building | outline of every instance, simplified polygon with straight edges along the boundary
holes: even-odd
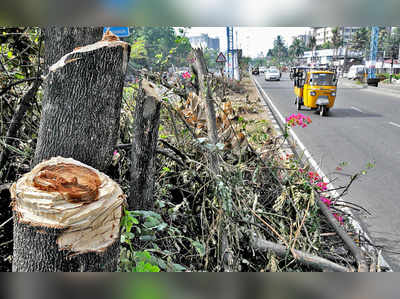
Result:
[[[332,28],[330,27],[314,27],[313,30],[313,35],[316,39],[316,46],[320,46],[327,42],[332,40]]]
[[[344,48],[340,48],[336,50],[334,49],[325,49],[313,51],[305,51],[303,56],[300,62],[307,65],[316,64],[329,65],[343,66],[346,59],[346,68],[353,64],[360,64],[363,60],[363,53]]]
[[[199,36],[197,36],[189,37],[189,40],[193,48],[199,48],[199,47],[204,48],[215,49],[213,50],[219,51],[220,47],[220,42],[219,38],[212,38],[207,35],[209,34],[203,34]]]
[[[312,33],[316,38],[316,46],[320,46],[327,42],[331,42],[333,36],[332,31],[335,27],[313,27],[313,33]],[[362,27],[338,27],[341,37],[343,37],[343,43],[345,44],[350,41],[353,37],[356,31],[360,29]]]

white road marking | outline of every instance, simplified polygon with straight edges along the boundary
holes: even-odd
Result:
[[[360,109],[353,106],[351,106],[351,108],[361,113],[362,113],[362,109],[361,111]]]
[[[394,123],[395,122],[390,122],[388,123],[392,125],[400,128],[400,124]]]
[[[314,159],[301,141],[297,135],[292,129],[287,132],[292,136],[296,143],[300,148],[306,158],[306,159],[323,180],[329,182],[329,178],[327,177]],[[352,210],[348,208],[343,208],[342,210],[354,217],[350,217],[349,221],[357,232],[361,232],[361,233],[366,239],[372,243],[370,236],[367,233],[362,227],[360,223],[355,219],[354,214]],[[270,106],[275,112],[278,117],[283,124],[285,123],[285,119],[277,108],[273,103],[271,99],[262,88],[258,82],[255,79],[254,81],[268,101]],[[382,257],[381,251],[378,251],[378,263],[388,268],[391,273],[392,269],[383,256]],[[330,192],[339,202],[343,200],[335,189],[332,183],[328,183],[327,187],[331,190]],[[375,250],[372,248],[368,245],[366,245],[370,250]]]

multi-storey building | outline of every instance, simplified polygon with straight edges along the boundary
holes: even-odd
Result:
[[[213,49],[217,51],[219,51],[220,47],[220,42],[219,38],[212,38],[207,35],[209,34],[203,34],[199,36],[188,37],[192,47],[199,47]]]
[[[334,29],[334,27],[313,27],[313,33],[312,33],[316,38],[316,46],[320,46],[329,41],[332,41],[333,34],[332,33],[332,29]],[[360,29],[360,27],[338,27],[340,34],[343,38],[343,43],[345,44],[352,39],[356,31]]]

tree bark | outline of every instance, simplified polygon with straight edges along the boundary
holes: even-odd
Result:
[[[129,45],[120,41],[102,39],[101,42],[89,45],[65,55],[55,64],[51,66],[45,80],[43,106],[37,145],[33,162],[33,166],[52,157],[61,156],[65,158],[72,158],[88,165],[98,170],[106,170],[112,160],[112,154],[117,142],[124,80],[130,50]],[[13,271],[115,271],[119,255],[119,241],[114,242],[101,253],[74,253],[72,260],[68,250],[59,250],[56,241],[62,230],[45,226],[31,225],[19,220],[19,215],[15,214],[14,229],[14,248]],[[68,36],[67,41],[76,40],[80,29],[73,28],[69,29],[64,28],[53,36]],[[59,48],[55,46],[54,53],[46,53],[49,63],[62,54],[64,47]],[[92,39],[99,39],[96,35]]]
[[[301,263],[318,269],[331,271],[338,272],[349,272],[349,269],[345,267],[332,262],[326,259],[304,252],[297,250],[293,250],[296,255],[296,259]],[[283,257],[287,256],[288,250],[286,247],[266,240],[260,239],[254,236],[251,236],[251,245],[256,249],[263,252],[272,251],[279,256]]]
[[[45,82],[44,96],[41,121],[33,166],[46,159],[57,156],[70,157],[103,171],[110,165],[112,158],[112,153],[115,147],[118,135],[122,96],[126,67],[129,51],[127,44],[115,45],[115,41],[94,50],[88,48],[88,52],[71,52],[69,56],[65,57],[64,66],[61,59],[58,65],[54,65]]]
[[[131,171],[131,184],[130,195],[128,203],[129,208],[133,210],[141,210],[152,209],[154,203],[153,199],[154,187],[155,163],[157,142],[160,117],[161,102],[159,100],[159,94],[154,85],[144,80],[141,84],[140,91],[136,101],[134,116],[134,136],[131,157],[132,162]]]
[[[216,122],[216,114],[214,105],[214,101],[211,94],[211,81],[209,77],[207,68],[203,54],[202,49],[192,49],[193,62],[191,67],[196,76],[199,91],[199,95],[204,101],[206,105],[207,117],[207,122],[208,136],[210,144],[215,146],[218,142],[218,132]],[[219,163],[218,156],[215,151],[211,151],[209,159],[210,167],[215,174],[219,174]]]
[[[103,254],[91,253],[72,255],[68,250],[59,250],[57,244],[57,238],[64,231],[59,229],[53,229],[41,227],[35,227],[14,221],[14,247],[12,271],[15,272],[114,272],[117,268],[120,242],[116,240]]]
[[[55,63],[63,56],[68,53],[72,52],[75,48],[80,47],[94,43],[102,39],[103,31],[103,27],[69,27],[53,26],[43,27],[44,42],[45,48],[44,46],[45,63],[46,67],[48,67]]]

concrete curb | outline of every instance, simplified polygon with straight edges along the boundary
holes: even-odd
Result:
[[[289,130],[289,134],[292,140],[285,144],[290,145],[289,149],[285,146],[285,151],[291,150],[299,159],[303,163],[308,162],[321,177],[327,179],[327,177],[313,158],[311,154],[302,143],[297,135],[291,130]],[[265,106],[269,113],[273,118],[274,127],[278,131],[283,132],[283,124],[285,120],[268,95],[261,87],[257,81],[252,77],[253,84],[255,85],[258,95],[266,104]],[[360,223],[356,218],[352,211],[348,208],[342,208],[343,212],[351,215],[350,222],[356,233],[364,237],[368,241],[372,243],[371,239],[366,231],[362,227]],[[367,244],[361,247],[362,250],[366,252],[372,252],[378,257],[377,266],[387,269],[388,272],[393,272],[391,267],[382,255],[381,250],[378,250],[374,247]],[[331,191],[331,195],[338,198],[339,203],[342,199],[339,196],[338,192],[336,191]],[[330,182],[327,188],[334,190],[335,188]],[[298,149],[298,148],[300,148],[300,153]]]

